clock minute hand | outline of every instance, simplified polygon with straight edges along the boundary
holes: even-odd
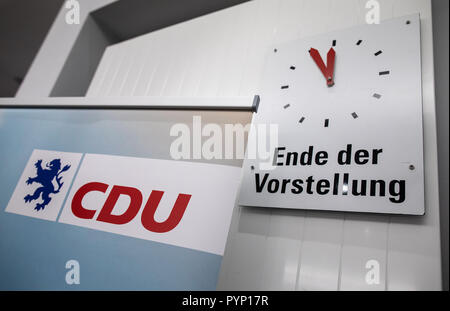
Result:
[[[317,49],[311,48],[309,52],[311,56],[321,71],[327,81],[327,85],[331,87],[335,84],[333,78],[334,74],[335,52],[333,48],[330,49],[327,55],[327,66],[325,65],[319,52]]]
[[[334,85],[334,76],[335,58],[336,54],[334,49],[332,48],[331,47],[327,55],[327,75],[326,77],[327,81],[327,85],[330,87]]]

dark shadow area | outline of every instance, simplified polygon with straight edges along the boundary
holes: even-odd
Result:
[[[118,42],[126,40],[160,29],[192,19],[210,13],[249,1],[250,0],[151,0],[121,0],[100,9],[91,13],[93,17],[103,29],[109,33],[114,35]]]
[[[30,66],[44,40],[57,14],[63,3],[63,0],[50,0],[40,1],[18,0],[0,0],[0,97],[14,97]]]
[[[449,80],[449,0],[432,0],[433,26],[434,60],[435,68],[435,79],[436,113],[438,148],[439,179],[440,205],[440,218],[442,258],[443,289],[449,291],[449,191],[448,193],[449,185],[449,90],[448,86]]]

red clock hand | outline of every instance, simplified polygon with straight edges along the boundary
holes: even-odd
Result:
[[[313,48],[312,47],[309,51],[311,56],[321,71],[325,77],[326,79],[327,73],[327,69],[322,59],[318,50]]]
[[[327,55],[327,65],[326,67],[317,49],[311,48],[309,52],[311,56],[321,71],[327,81],[327,85],[330,87],[334,85],[334,72],[335,56],[335,52],[333,48],[330,49]]]
[[[326,76],[327,81],[327,85],[330,87],[334,85],[334,74],[335,60],[335,56],[336,54],[334,49],[332,48],[331,48],[328,53],[327,56],[327,78]]]

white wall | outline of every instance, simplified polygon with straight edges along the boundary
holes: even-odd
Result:
[[[426,216],[420,217],[362,215],[356,214],[274,210],[261,208],[243,208],[236,206],[217,289],[242,290],[275,289],[294,290],[435,290],[441,289],[441,275],[437,159],[431,9],[430,0],[380,0],[383,20],[420,12],[422,25],[423,105],[424,120]],[[258,86],[268,45],[364,23],[366,0],[256,0],[109,47],[105,52],[88,92],[88,96],[251,96],[258,93]],[[371,259],[377,259],[381,265],[381,284],[374,286],[365,284],[365,263]]]

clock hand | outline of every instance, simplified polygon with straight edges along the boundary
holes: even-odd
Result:
[[[326,79],[327,73],[327,69],[322,59],[318,50],[313,48],[312,47],[309,51],[310,54],[313,59],[325,77]]]
[[[327,56],[327,75],[326,77],[327,81],[327,85],[330,87],[334,85],[334,74],[335,60],[335,56],[336,54],[334,49],[332,48],[331,48],[328,53]]]
[[[335,56],[335,52],[333,48],[330,49],[327,55],[327,65],[326,67],[319,52],[317,49],[311,48],[309,52],[311,56],[321,71],[327,81],[327,85],[330,87],[334,85],[334,78],[333,80],[334,72]]]

